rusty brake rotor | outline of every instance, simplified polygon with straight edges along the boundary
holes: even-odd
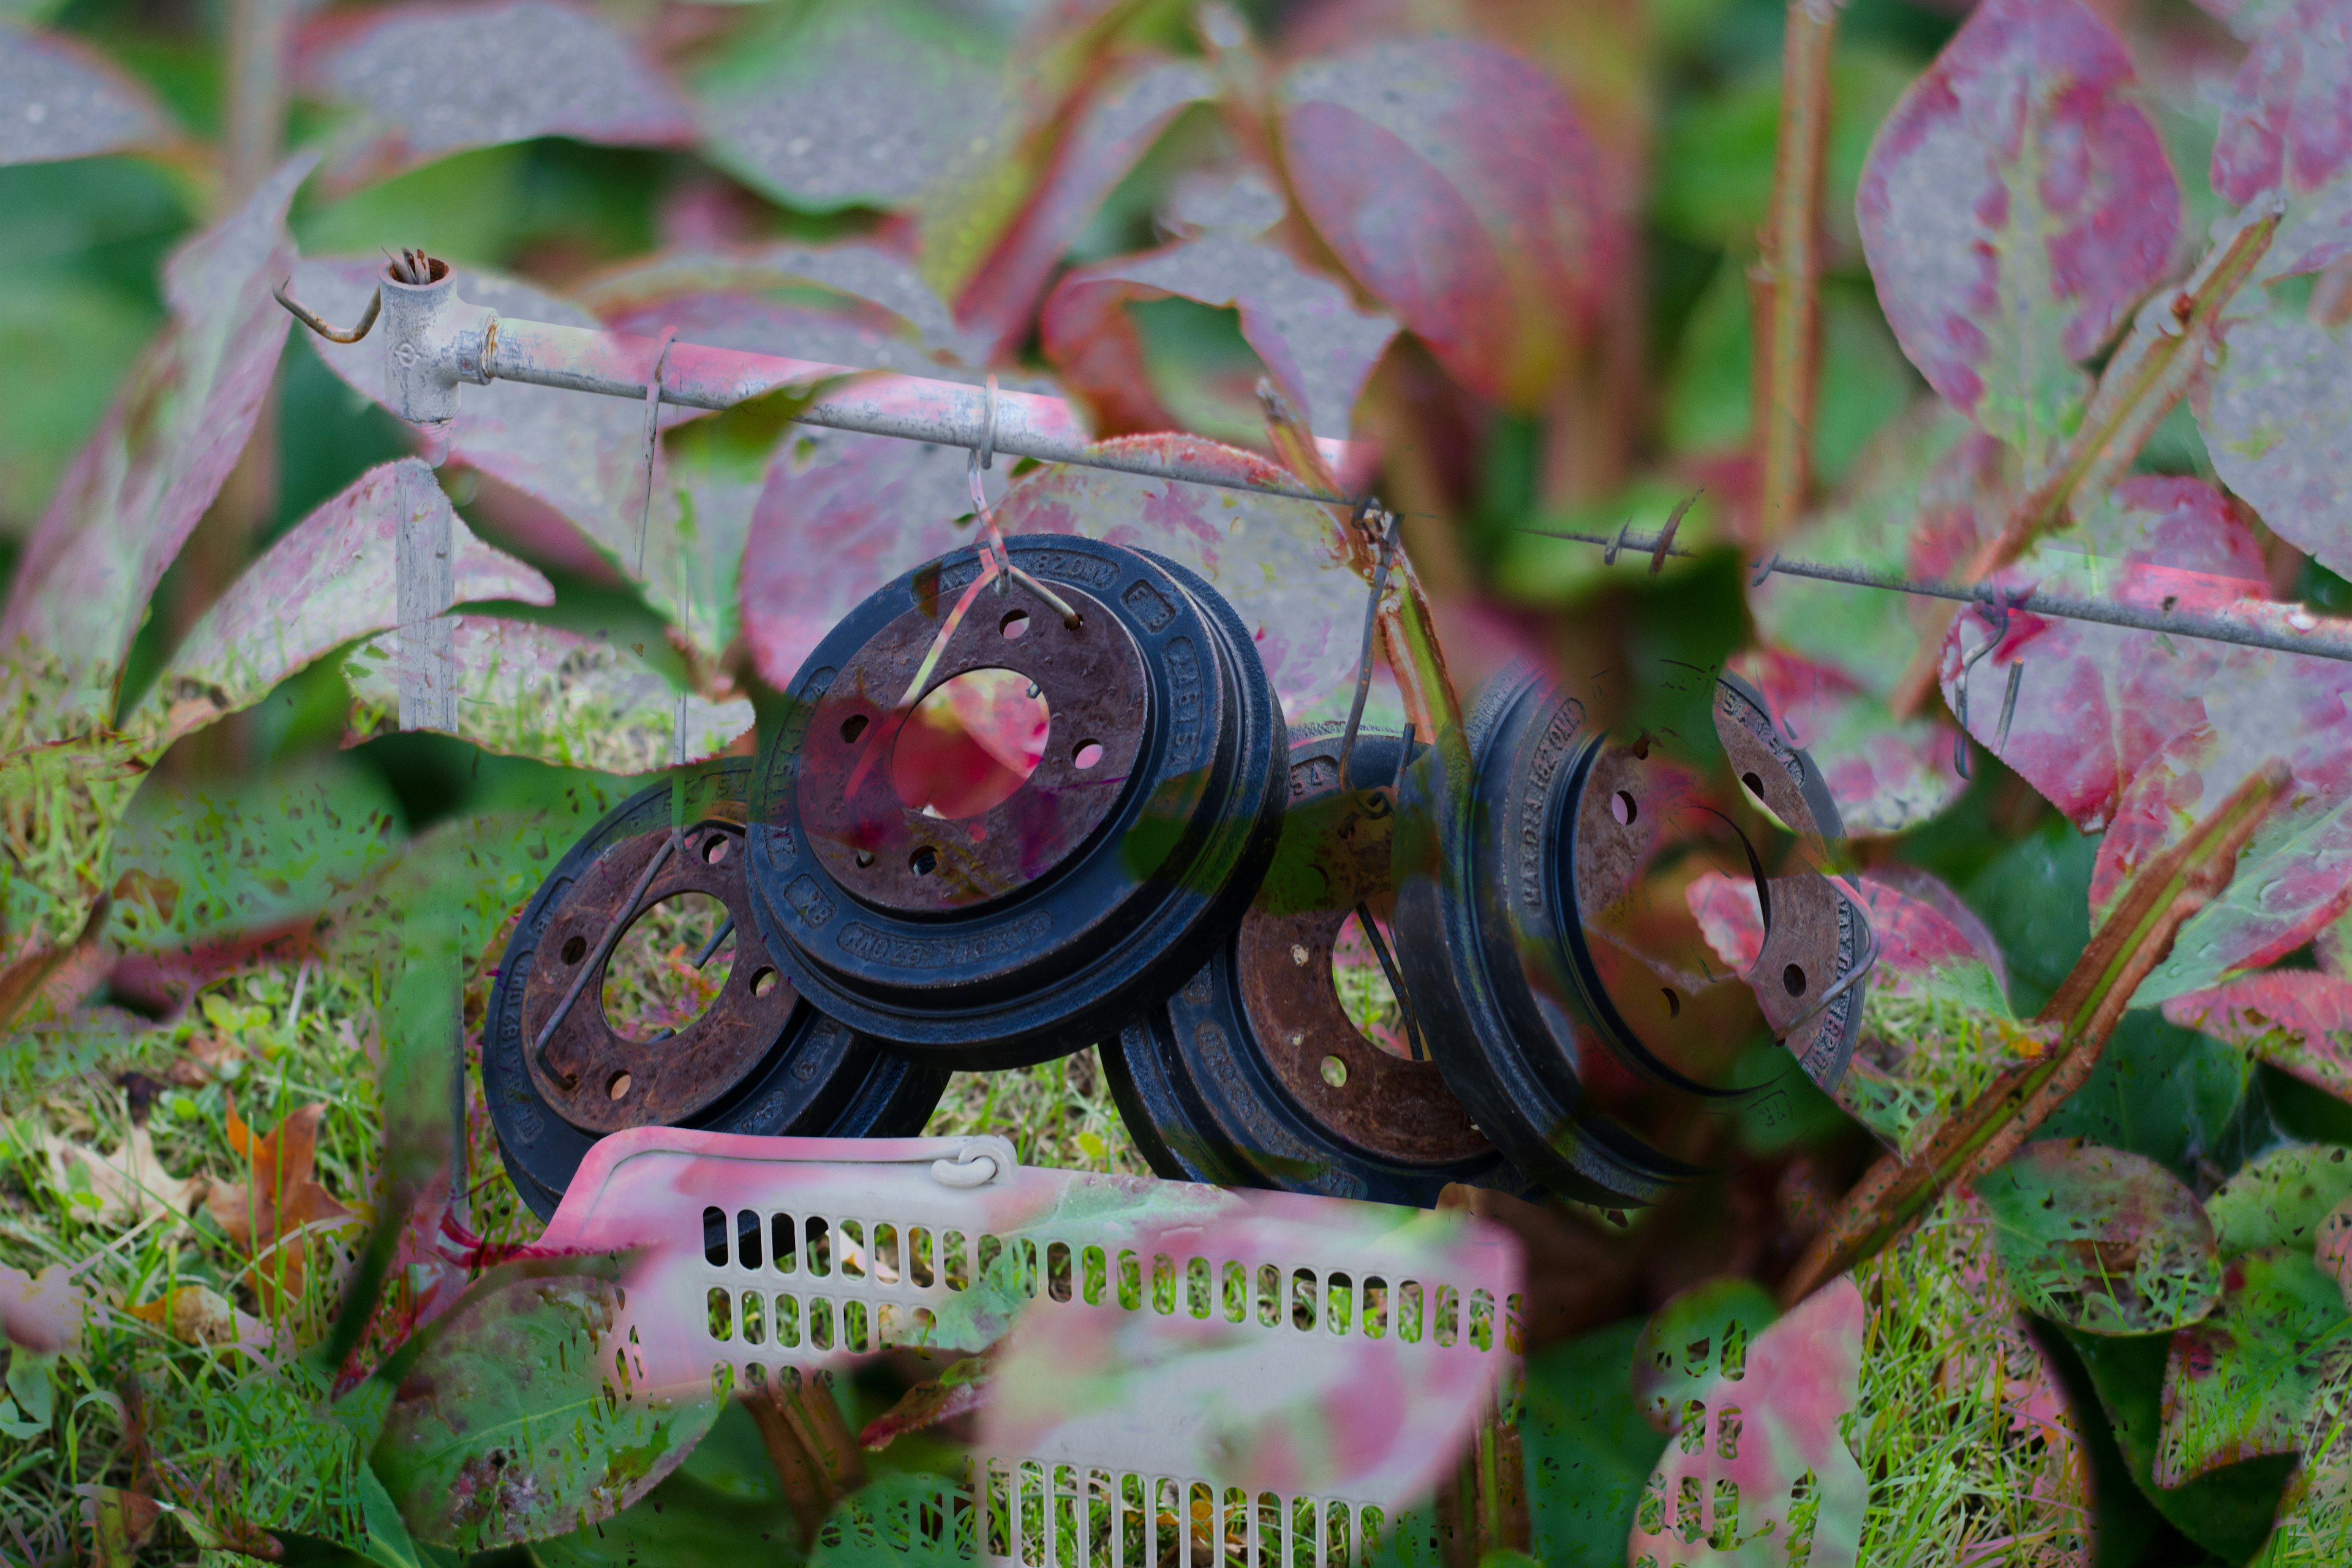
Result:
[[[1433,1062],[1397,1054],[1369,1038],[1348,1011],[1335,984],[1334,950],[1350,916],[1378,918],[1389,900],[1394,777],[1406,745],[1397,735],[1359,734],[1349,773],[1370,786],[1341,789],[1336,726],[1319,726],[1293,739],[1282,839],[1256,898],[1212,960],[1165,1002],[1128,1023],[1102,1054],[1123,1118],[1156,1172],[1173,1178],[1430,1205],[1449,1182],[1518,1190],[1526,1184],[1471,1121]]]
[[[677,1125],[749,1133],[899,1137],[919,1133],[945,1086],[946,1074],[897,1058],[811,1008],[796,995],[755,934],[743,847],[750,759],[724,759],[696,770],[684,782],[683,826],[673,831],[673,787],[666,782],[634,795],[592,828],[557,865],[523,911],[501,957],[484,1029],[483,1084],[502,1157],[520,1195],[542,1217],[551,1213],[589,1146],[610,1132],[644,1125]],[[706,1008],[680,1027],[640,1041],[614,1025],[603,1002],[614,946],[663,900],[693,892],[717,900],[730,917],[698,953],[669,959],[700,969],[718,963],[727,936],[733,937],[731,965]]]

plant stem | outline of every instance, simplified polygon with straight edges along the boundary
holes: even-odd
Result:
[[[293,10],[291,0],[232,0],[229,16],[229,95],[226,153],[226,182],[225,207],[234,207],[256,188],[277,163],[283,145],[287,95],[287,61]]]
[[[1813,419],[1821,258],[1820,217],[1831,103],[1829,71],[1841,0],[1790,0],[1784,43],[1783,79],[1770,225],[1754,276],[1766,297],[1758,318],[1763,383],[1754,414],[1754,447],[1759,473],[1759,542],[1768,547],[1793,527],[1805,499],[1809,432]]]
[[[1377,618],[1381,647],[1399,684],[1409,720],[1416,732],[1461,753],[1446,757],[1449,777],[1466,778],[1468,763],[1460,707],[1437,636],[1429,602],[1400,542],[1390,571],[1398,592],[1381,605]],[[1345,492],[1325,462],[1306,424],[1268,378],[1261,378],[1256,390],[1275,455],[1299,478],[1332,495]],[[1348,564],[1370,584],[1379,568],[1375,534],[1354,526],[1348,509],[1332,506],[1329,510]]]
[[[1958,580],[1965,585],[1978,584],[2017,562],[2042,535],[2067,522],[2077,493],[2101,494],[2129,465],[2154,429],[2181,398],[2218,343],[2225,309],[2266,254],[2283,215],[2283,206],[2273,199],[2250,205],[2231,230],[2211,247],[2187,281],[2151,299],[2139,310],[2133,330],[2105,367],[2076,432],[2042,477],[2012,505],[1996,536],[1981,546]],[[1917,653],[1889,701],[1897,718],[1921,711],[1938,682],[1942,645],[1958,609],[1939,608],[1928,618]]]
[[[1948,1185],[1971,1180],[2000,1165],[2088,1077],[2138,985],[2168,953],[2181,926],[2228,886],[2242,850],[2287,784],[2285,767],[2274,762],[2242,784],[2178,846],[2147,867],[2107,917],[2038,1018],[2059,1031],[2056,1042],[2041,1059],[2006,1071],[1982,1095],[1946,1123],[1916,1160],[1885,1157],[1859,1183],[1781,1289],[1790,1304],[1883,1248],[1915,1225]]]

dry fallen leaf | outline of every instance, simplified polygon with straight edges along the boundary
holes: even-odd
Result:
[[[121,1146],[108,1155],[56,1135],[44,1135],[44,1149],[58,1187],[71,1197],[81,1189],[72,1177],[78,1167],[84,1176],[88,1193],[99,1205],[95,1217],[101,1223],[116,1224],[137,1221],[153,1205],[184,1216],[204,1195],[208,1183],[201,1176],[180,1179],[165,1172],[155,1151],[149,1128],[134,1124]]]
[[[229,1300],[205,1285],[184,1284],[173,1288],[156,1300],[126,1309],[130,1317],[163,1327],[183,1342],[216,1346],[237,1346],[263,1357],[272,1349],[272,1332],[258,1319],[238,1310]]]
[[[267,1305],[274,1290],[299,1297],[306,1270],[302,1248],[284,1246],[312,1226],[352,1220],[356,1216],[313,1179],[318,1129],[325,1108],[319,1104],[303,1106],[287,1116],[268,1135],[257,1137],[229,1101],[226,1131],[231,1150],[248,1163],[248,1182],[215,1184],[206,1199],[206,1208],[237,1248],[253,1261],[252,1281]]]
[[[47,1355],[79,1348],[89,1298],[71,1279],[63,1265],[51,1265],[37,1277],[0,1265],[0,1327],[8,1344],[36,1355]]]

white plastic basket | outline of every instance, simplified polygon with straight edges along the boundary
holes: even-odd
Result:
[[[654,1128],[614,1134],[590,1152],[539,1246],[549,1252],[631,1252],[611,1337],[629,1398],[698,1397],[728,1374],[740,1383],[839,1368],[900,1344],[968,1354],[1003,1342],[966,1484],[896,1520],[851,1520],[905,1545],[1023,1564],[1327,1563],[1359,1561],[1387,1519],[1431,1493],[1488,1409],[1518,1350],[1520,1258],[1508,1233],[1465,1215],[1019,1166],[1004,1139],[882,1140],[771,1139]]]

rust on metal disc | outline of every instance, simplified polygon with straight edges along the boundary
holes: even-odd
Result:
[[[604,1133],[641,1126],[675,1124],[708,1108],[751,1072],[780,1038],[797,1000],[796,992],[770,962],[757,940],[745,869],[743,827],[731,822],[708,820],[690,826],[633,910],[622,909],[649,861],[669,837],[661,832],[635,835],[608,848],[562,901],[537,949],[541,956],[527,982],[522,1008],[523,1056],[535,1086],[560,1115],[583,1131]],[[720,992],[701,1016],[679,1033],[648,1043],[632,1042],[610,1026],[601,1003],[604,973],[592,973],[547,1046],[546,1058],[569,1081],[550,1072],[531,1046],[616,921],[622,926],[663,900],[685,892],[705,893],[724,904],[735,923],[737,958]]]
[[[968,670],[1002,668],[1024,676],[1048,706],[1050,720],[1044,754],[1028,779],[1002,801],[977,815],[950,820],[906,805],[894,782],[891,754],[906,716],[896,710],[938,634],[939,617],[917,608],[901,614],[848,660],[816,706],[801,758],[800,816],[815,855],[841,885],[877,908],[917,914],[961,910],[1014,891],[1045,875],[1074,853],[1118,806],[1141,750],[1150,708],[1148,673],[1133,637],[1100,602],[1066,583],[1055,585],[1078,613],[1080,625],[1071,627],[1043,601],[1015,585],[1001,595],[983,588],[949,641],[917,700]]]
[[[1403,1059],[1378,1047],[1359,1030],[1339,1002],[1332,973],[1333,949],[1349,916],[1360,901],[1377,912],[1389,902],[1393,796],[1388,789],[1342,792],[1334,758],[1311,755],[1294,763],[1286,834],[1304,829],[1316,834],[1315,865],[1324,887],[1306,909],[1276,909],[1281,894],[1263,890],[1242,921],[1235,952],[1236,975],[1249,1025],[1277,1079],[1298,1105],[1339,1139],[1375,1155],[1406,1163],[1440,1164],[1477,1157],[1492,1147],[1446,1086],[1435,1063]],[[1336,1085],[1325,1077],[1326,1058],[1336,1058],[1345,1069]]]

